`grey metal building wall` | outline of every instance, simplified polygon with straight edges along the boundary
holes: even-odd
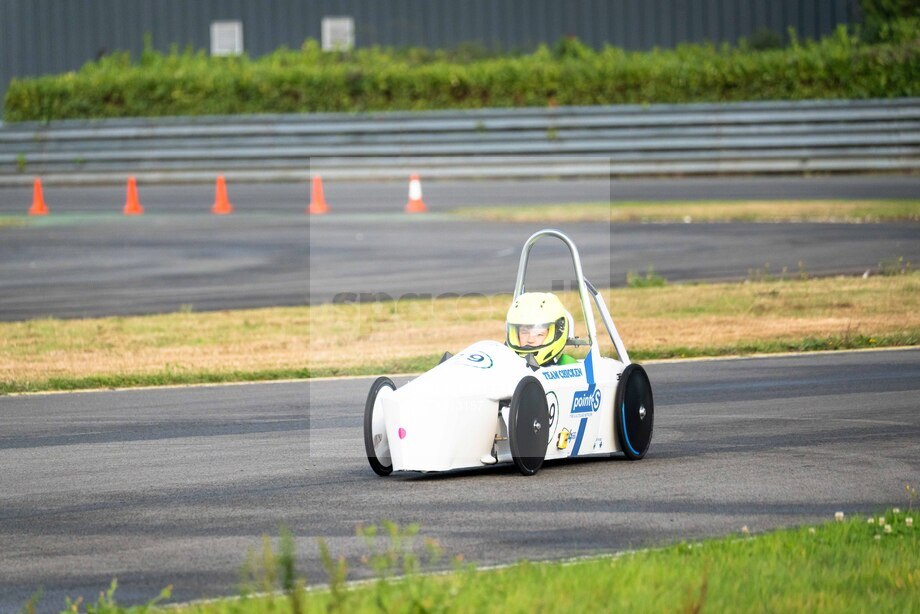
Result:
[[[852,23],[858,16],[858,0],[0,0],[0,102],[11,77],[71,71],[104,52],[123,50],[140,53],[145,33],[149,33],[156,48],[166,51],[173,44],[209,50],[210,22],[221,19],[242,20],[244,45],[250,55],[262,55],[283,45],[298,48],[306,38],[320,39],[322,17],[348,15],[354,17],[356,45],[452,47],[469,42],[502,49],[529,50],[542,42],[552,43],[564,36],[576,36],[592,46],[612,45],[630,49],[674,46],[683,42],[732,42],[763,27],[781,33],[794,26],[801,37],[819,37],[832,31],[839,23]]]

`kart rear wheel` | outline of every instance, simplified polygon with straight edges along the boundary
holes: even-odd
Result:
[[[532,376],[527,376],[520,381],[515,390],[511,400],[509,418],[509,442],[513,461],[521,473],[526,476],[534,475],[541,467],[545,458],[549,435],[549,413],[545,392],[539,380]]]
[[[623,371],[617,389],[615,401],[615,432],[621,448],[629,460],[640,460],[646,454],[652,438],[654,410],[654,403],[650,381],[645,371],[640,365],[630,364]]]
[[[374,472],[380,476],[388,476],[393,470],[383,413],[378,402],[378,395],[385,388],[395,392],[396,387],[392,380],[386,377],[379,377],[372,385],[369,391],[365,407],[364,422],[364,442],[368,461]]]

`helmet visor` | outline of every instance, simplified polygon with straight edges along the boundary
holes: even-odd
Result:
[[[508,339],[511,346],[520,349],[537,349],[545,346],[553,341],[550,337],[550,332],[553,322],[548,323],[530,324],[508,324]]]

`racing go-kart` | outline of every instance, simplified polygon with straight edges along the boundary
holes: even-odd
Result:
[[[513,462],[523,475],[534,475],[546,460],[623,453],[630,460],[642,459],[650,446],[653,427],[654,403],[648,375],[640,365],[631,363],[601,294],[584,276],[577,248],[568,237],[558,230],[539,230],[526,241],[521,254],[513,298],[525,293],[525,278],[530,252],[539,239],[550,236],[561,240],[571,252],[588,339],[567,338],[567,345],[589,347],[584,359],[571,364],[539,366],[498,341],[478,341],[452,357],[446,353],[440,364],[398,389],[389,377],[379,377],[371,386],[365,406],[364,427],[365,448],[370,467],[381,477],[396,471],[439,472]],[[618,358],[601,357],[592,304],[597,307]]]

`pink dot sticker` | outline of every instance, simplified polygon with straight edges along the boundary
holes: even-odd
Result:
[[[404,428],[400,427],[398,431],[398,434],[400,439],[404,439],[406,435],[406,431]]]

